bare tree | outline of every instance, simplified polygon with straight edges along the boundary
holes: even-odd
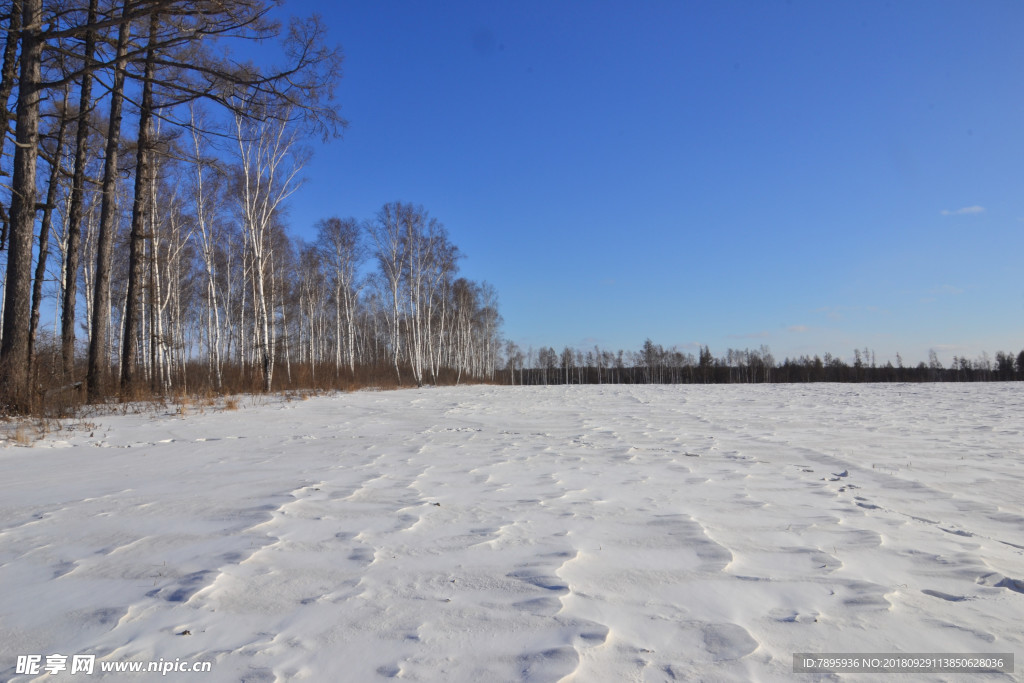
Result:
[[[354,218],[343,219],[333,217],[317,222],[317,245],[327,266],[332,285],[335,308],[335,374],[339,374],[343,354],[350,373],[355,373],[355,326],[359,289],[357,281],[359,269],[365,259],[366,249],[362,239],[363,229]]]
[[[246,243],[252,262],[253,272],[255,324],[255,346],[262,370],[264,391],[271,391],[274,364],[274,350],[271,334],[271,300],[267,280],[271,274],[269,268],[272,255],[271,229],[275,214],[287,198],[301,185],[299,175],[306,159],[297,150],[298,130],[288,122],[288,117],[264,117],[260,120],[236,114],[234,118],[238,159],[241,171],[240,186],[240,199]]]
[[[49,155],[50,171],[39,234],[38,246],[39,250],[33,285],[29,343],[29,363],[30,371],[35,365],[35,347],[39,323],[41,302],[43,295],[43,284],[46,274],[46,268],[49,252],[49,241],[52,225],[53,210],[57,201],[57,195],[61,180],[65,136],[68,122],[68,112],[69,88],[65,87],[62,105],[54,112],[58,120],[57,129],[54,135],[54,147]]]
[[[102,198],[97,246],[90,343],[88,356],[87,387],[88,396],[91,401],[97,401],[102,397],[109,368],[110,312],[110,270],[115,226],[116,192],[121,125],[123,112],[124,86],[130,22],[125,20],[119,26],[114,67],[114,75],[109,107],[109,117],[101,192]],[[123,0],[121,18],[127,19],[130,12],[129,0]]]
[[[36,206],[36,170],[39,141],[42,53],[44,40],[42,34],[42,0],[22,0],[21,52],[13,168],[11,205],[2,338],[0,342],[0,394],[6,397],[10,408],[21,411],[30,408],[28,360],[32,252]]]
[[[192,167],[193,171],[192,186],[192,194],[194,198],[196,223],[200,240],[199,249],[206,277],[206,294],[208,363],[211,378],[215,389],[220,390],[223,384],[221,345],[221,326],[218,299],[216,245],[215,227],[216,223],[216,192],[212,190],[209,169],[213,168],[213,162],[203,154],[196,109],[193,103],[190,107]]]
[[[401,289],[408,256],[405,237],[409,225],[414,221],[415,208],[410,205],[399,202],[392,202],[384,205],[378,213],[376,219],[371,225],[370,233],[376,247],[375,254],[383,280],[386,285],[391,304],[388,319],[390,334],[390,350],[397,381],[401,384],[401,374],[399,364],[401,349],[401,323],[400,310],[402,306]]]
[[[139,113],[134,200],[129,247],[129,273],[120,383],[122,392],[130,394],[135,390],[139,332],[142,315],[140,297],[143,274],[143,258],[147,209],[154,210],[146,204],[150,188],[154,180],[153,140],[152,121],[154,115],[153,92],[153,81],[155,73],[156,44],[159,37],[160,15],[155,12],[149,16],[149,34],[144,68],[143,87]]]
[[[86,169],[88,158],[89,119],[92,106],[93,63],[97,33],[93,26],[97,20],[98,0],[90,0],[83,46],[83,71],[79,88],[79,100],[73,178],[67,218],[67,239],[65,251],[64,283],[61,328],[62,350],[62,360],[65,377],[69,380],[73,380],[75,355],[75,316],[77,300],[77,281],[80,251],[81,227],[83,215]]]

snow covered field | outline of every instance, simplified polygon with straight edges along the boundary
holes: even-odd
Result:
[[[17,655],[96,654],[96,673],[39,677],[48,680],[153,680],[144,676],[99,672],[100,661],[212,661],[212,673],[171,674],[169,680],[237,681],[332,680],[508,681],[821,680],[830,676],[791,673],[794,652],[1024,652],[1024,396],[1020,384],[626,387],[468,387],[334,395],[307,400],[247,399],[238,410],[93,417],[94,426],[52,434],[32,447],[0,448],[0,678],[33,679],[16,673]],[[1023,680],[1016,674],[929,674],[925,680]],[[841,680],[878,680],[878,674],[842,674]],[[888,675],[885,680],[922,680],[921,676]]]

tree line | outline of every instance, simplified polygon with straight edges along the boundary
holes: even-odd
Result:
[[[289,234],[284,207],[299,187],[310,153],[303,140],[339,135],[346,125],[333,98],[343,53],[325,42],[325,30],[317,18],[293,18],[284,24],[273,19],[274,0],[13,0],[0,4],[5,33],[0,98],[8,110],[0,161],[0,263],[3,286],[0,311],[0,412],[30,412],[49,402],[99,401],[181,391],[239,391],[361,382],[419,383],[487,376],[498,366],[500,317],[494,288],[458,277],[458,252],[440,223],[419,206],[394,201],[366,220],[325,217],[309,244]],[[232,54],[279,45],[277,66],[256,65]]]
[[[906,366],[898,353],[895,366],[891,360],[879,365],[873,351],[867,348],[854,350],[852,363],[830,354],[776,360],[768,347],[763,345],[756,349],[727,349],[724,355],[715,357],[707,345],[700,346],[696,355],[674,348],[666,348],[647,339],[639,350],[613,352],[596,346],[590,349],[564,347],[560,353],[550,346],[524,350],[511,341],[505,343],[503,369],[498,376],[503,383],[523,385],[574,384],[687,384],[712,383],[882,382],[1024,381],[1024,350],[1015,355],[1001,351],[992,356],[985,352],[975,359],[954,356],[949,367],[942,365],[935,350],[929,350],[929,361]]]

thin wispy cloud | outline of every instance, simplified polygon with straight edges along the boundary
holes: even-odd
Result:
[[[792,325],[786,328],[788,331],[793,332],[800,333],[808,331],[808,327],[804,325]]]
[[[947,216],[956,215],[966,215],[979,214],[985,212],[985,208],[978,205],[964,207],[954,210],[945,210],[941,211],[941,215]]]

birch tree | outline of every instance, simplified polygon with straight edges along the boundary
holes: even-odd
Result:
[[[211,173],[215,168],[213,161],[202,153],[202,139],[196,106],[190,104],[190,116],[192,183],[191,183],[200,253],[205,275],[207,357],[209,372],[215,389],[219,391],[223,385],[223,364],[221,352],[221,326],[218,296],[216,247],[217,203],[218,194],[212,185]]]
[[[271,228],[275,213],[280,210],[284,201],[297,190],[301,184],[299,175],[304,164],[304,158],[297,148],[298,130],[289,123],[287,116],[275,118],[266,115],[259,119],[246,117],[236,113],[234,117],[237,146],[237,159],[240,170],[239,199],[246,247],[251,259],[254,293],[253,298],[255,318],[254,348],[261,367],[264,391],[271,391],[275,353],[271,335],[271,295],[268,282],[272,252]]]
[[[383,282],[389,296],[389,310],[387,319],[390,336],[390,354],[398,383],[401,384],[401,373],[399,365],[401,350],[401,317],[400,312],[403,305],[401,289],[408,256],[407,244],[405,236],[409,225],[413,221],[412,214],[415,210],[412,205],[394,202],[384,205],[378,213],[376,219],[371,225],[370,233],[375,246],[375,255]]]
[[[355,373],[355,329],[359,291],[358,274],[366,256],[366,249],[363,238],[364,229],[356,219],[331,217],[317,222],[317,247],[326,266],[330,279],[335,307],[335,352],[334,357],[335,375],[339,375],[343,360],[351,373]]]

